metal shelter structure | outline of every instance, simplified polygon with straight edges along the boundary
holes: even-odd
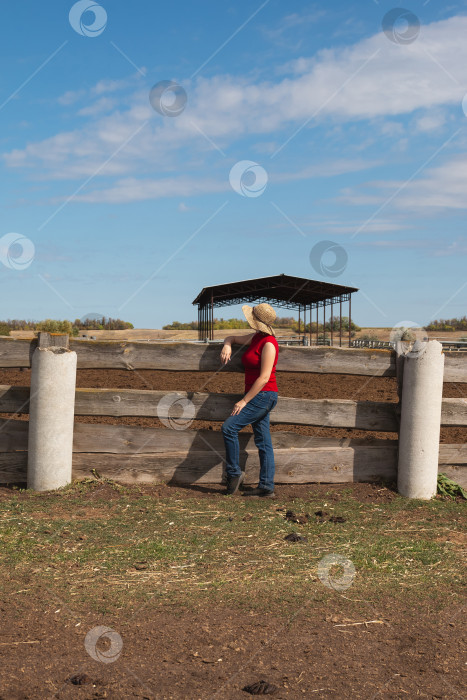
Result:
[[[283,274],[274,276],[264,277],[204,287],[192,303],[198,305],[198,340],[214,340],[214,308],[252,302],[259,303],[269,303],[273,306],[294,310],[298,309],[300,334],[302,314],[305,331],[307,314],[309,314],[309,335],[310,345],[313,345],[312,330],[312,316],[315,311],[316,329],[316,344],[319,344],[319,309],[322,308],[322,316],[324,341],[326,345],[326,307],[330,305],[330,316],[334,318],[334,305],[339,305],[339,345],[342,346],[342,302],[348,302],[348,343],[350,347],[351,335],[351,294],[359,290],[355,288]],[[333,324],[331,324],[330,333],[331,346],[333,344],[334,334]]]

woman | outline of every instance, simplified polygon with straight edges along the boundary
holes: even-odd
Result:
[[[279,349],[274,331],[270,325],[276,318],[275,312],[269,304],[262,303],[254,307],[243,305],[242,310],[249,324],[256,332],[252,334],[236,336],[227,336],[221,354],[221,360],[224,365],[230,360],[232,352],[231,343],[249,344],[241,359],[245,369],[245,396],[235,404],[231,414],[224,422],[221,428],[224,440],[226,455],[227,489],[226,494],[235,494],[245,477],[239,466],[239,447],[238,432],[249,423],[253,426],[254,440],[259,452],[260,470],[258,488],[247,491],[243,495],[248,495],[275,498],[274,487],[275,464],[269,425],[269,413],[277,404],[278,394],[275,373]]]

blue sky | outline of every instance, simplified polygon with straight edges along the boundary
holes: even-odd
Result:
[[[174,320],[196,319],[192,301],[203,286],[282,273],[359,287],[353,301],[353,318],[361,325],[390,327],[407,320],[426,325],[432,318],[462,316],[467,312],[467,99],[467,2],[405,1],[404,12],[389,14],[395,5],[384,0],[308,3],[296,0],[172,2],[103,0],[100,4],[82,2],[24,0],[9,6],[2,33],[0,91],[0,174],[1,182],[0,273],[2,318],[76,318],[92,313],[123,317],[139,327],[159,327]],[[218,316],[240,316],[239,306],[217,310]],[[315,246],[329,240],[329,251],[317,257]],[[335,250],[345,262],[334,274]],[[150,89],[168,83],[178,86],[165,92]]]

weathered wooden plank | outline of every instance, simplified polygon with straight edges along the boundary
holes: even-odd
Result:
[[[216,421],[224,421],[231,413],[233,405],[242,396],[238,394],[209,394],[198,392],[175,392],[125,389],[76,389],[75,415],[87,415],[120,417],[129,416],[171,418],[175,426],[183,427],[192,419]],[[393,432],[397,430],[394,405],[386,402],[356,402],[348,400],[330,399],[313,400],[279,397],[278,403],[270,416],[271,423],[278,423],[335,427],[350,427],[361,429]],[[28,413],[29,388],[0,386],[0,413]],[[183,406],[188,406],[191,411],[187,420],[176,416],[183,416]],[[165,410],[167,396],[171,396],[173,400]]]
[[[218,431],[208,430],[176,430],[164,427],[146,428],[135,426],[75,423],[74,430],[73,451],[77,452],[126,454],[189,451],[203,451],[212,450],[223,453],[225,448],[222,433]],[[274,448],[346,447],[369,444],[367,439],[334,438],[307,436],[287,431],[272,431],[271,435]],[[26,451],[28,447],[28,421],[0,418],[0,452]],[[253,434],[241,432],[239,436],[240,450],[256,450]],[[373,439],[370,444],[395,445],[397,441]]]
[[[394,480],[396,472],[396,447],[372,447],[363,446],[350,448],[275,449],[276,483],[298,483],[319,482],[334,483],[358,481],[377,481],[381,479]],[[190,453],[179,452],[152,454],[120,455],[75,453],[73,457],[73,474],[79,476],[91,475],[90,469],[97,469],[100,474],[124,483],[155,483],[169,480],[175,483],[216,483],[221,481],[223,470],[223,458],[212,451]],[[259,470],[259,460],[257,451],[241,453],[240,460],[241,467],[246,471],[245,483],[257,483]]]
[[[447,477],[451,479],[457,483],[463,488],[467,490],[467,466],[450,466],[448,467],[440,467],[439,472],[445,473]]]
[[[73,452],[126,454],[149,453],[211,451],[223,455],[225,448],[221,431],[201,430],[176,430],[169,428],[144,428],[133,426],[75,423]],[[327,448],[338,449],[343,447],[350,448],[361,446],[397,447],[397,440],[388,440],[340,438],[327,438],[301,435],[288,431],[272,431],[271,436],[274,449],[306,449]],[[0,453],[7,453],[27,450],[28,440],[28,422],[14,419],[0,419]],[[467,444],[449,444],[441,443],[439,451],[439,465],[467,464]],[[250,433],[239,433],[240,451],[255,451],[254,436]]]
[[[167,418],[172,417],[175,425],[187,425],[191,419],[218,421],[224,421],[231,413],[234,404],[242,396],[237,394],[209,394],[198,392],[176,392],[136,390],[79,389],[76,393],[75,414],[81,415],[140,416]],[[348,400],[332,399],[309,400],[279,397],[278,403],[270,415],[271,423],[277,423],[339,427],[352,427],[367,430],[396,432],[397,428],[393,404],[382,402],[356,402]],[[183,419],[183,409],[188,417]],[[165,399],[170,396],[171,403]]]
[[[461,398],[446,398],[442,400],[442,406],[441,425],[446,426],[467,426],[467,399]]]
[[[170,428],[141,428],[130,426],[99,425],[78,423],[75,428],[73,452],[103,452],[119,454],[178,452],[187,450],[191,453],[195,451],[207,452],[212,451],[223,454],[225,450],[223,438],[221,431],[201,430],[174,430]],[[272,433],[272,443],[275,448],[291,448],[298,446],[312,446],[312,441],[309,437],[287,432],[277,431]],[[249,433],[239,433],[240,451],[256,449],[253,435]]]
[[[0,419],[0,453],[9,453],[19,451],[26,451],[28,448],[28,434],[29,422],[24,420],[4,419]]]
[[[70,347],[78,353],[78,368],[106,368],[153,369],[191,371],[226,371],[243,372],[243,366],[240,359],[244,348],[233,344],[232,358],[227,365],[222,365],[219,358],[221,346],[212,344],[179,342],[180,343],[143,343],[108,341],[104,342],[71,340]],[[277,372],[284,371],[349,374],[368,376],[396,376],[396,354],[393,350],[366,348],[312,347],[298,347],[280,346]],[[445,381],[456,382],[467,382],[467,359],[457,353],[446,354],[445,363]]]
[[[78,368],[145,369],[159,369],[189,371],[244,371],[240,360],[243,350],[241,346],[234,345],[231,361],[224,367],[220,362],[220,345],[182,342],[176,343],[101,341],[89,341],[70,339],[70,348],[76,351],[78,356]],[[297,347],[280,346],[277,372],[285,371],[352,374],[367,376],[395,376],[396,356],[394,351],[381,349],[357,348]],[[0,338],[0,367],[30,367],[31,356],[37,341],[8,338]],[[455,382],[467,382],[467,359],[459,353],[446,354],[444,381]]]
[[[445,359],[443,382],[452,382],[467,383],[467,353],[458,353],[450,353],[446,354]]]
[[[30,367],[33,352],[37,344],[37,340],[19,340],[11,338],[3,337],[0,340],[0,368],[25,367]]]
[[[467,465],[467,444],[453,444],[441,443],[439,449],[439,465]]]
[[[223,455],[225,450],[223,438],[221,431],[201,430],[188,430],[181,431],[168,428],[141,428],[133,426],[104,425],[76,423],[75,427],[73,452],[104,452],[118,454],[155,453],[188,451],[191,453],[195,451],[213,451]],[[318,448],[331,447],[335,448],[368,445],[368,441],[360,439],[338,438],[327,438],[301,435],[286,431],[272,431],[271,436],[274,449]],[[239,433],[240,451],[257,451],[252,433]],[[398,441],[386,440],[374,440],[371,444],[396,446]]]
[[[26,482],[27,476],[27,452],[18,452],[14,453],[0,453],[0,483],[5,483]]]
[[[221,345],[201,343],[157,343],[106,341],[86,341],[70,339],[70,349],[75,350],[78,356],[78,368],[149,369],[157,369],[191,371],[231,371],[244,372],[240,357],[245,349],[241,346],[234,344],[231,362],[224,366],[220,361]],[[388,350],[363,349],[359,348],[295,347],[281,346],[277,368],[278,371],[299,371],[325,373],[338,373],[380,376],[395,376],[394,353]],[[6,338],[0,338],[0,367],[29,367],[32,352],[38,341],[34,341]]]
[[[380,441],[379,444],[340,447],[332,446],[290,449],[275,448],[276,474],[276,484],[317,482],[334,483],[364,481],[395,480],[397,464],[397,448],[394,441]],[[97,469],[102,476],[124,483],[159,483],[169,481],[176,483],[220,483],[223,472],[223,457],[212,451],[200,451],[190,452],[185,450],[151,454],[138,454],[118,455],[106,453],[75,453],[73,457],[73,478],[77,479],[91,476],[91,469]],[[440,451],[440,462],[439,471],[444,473],[467,489],[467,456],[464,445],[442,445]],[[25,482],[27,465],[27,452],[0,453],[0,483]],[[246,483],[257,483],[259,464],[257,450],[241,452],[240,464],[246,471]],[[442,463],[450,457],[448,465]]]
[[[29,413],[29,399],[30,391],[29,387],[18,387],[14,386],[0,385],[0,413],[18,413],[25,414]]]
[[[220,483],[223,472],[223,457],[212,451],[183,452],[147,454],[119,455],[104,453],[73,453],[73,478],[82,478],[92,475],[91,469],[97,469],[101,475],[124,483],[157,483],[169,481],[176,483]],[[359,446],[354,448],[333,448],[275,449],[276,483],[308,483],[317,482],[336,483],[358,481],[377,481],[381,479],[394,480],[397,460],[395,446]],[[0,453],[0,483],[23,481],[26,477],[27,453]],[[256,483],[260,466],[257,450],[240,454],[240,464],[246,471],[246,483]]]
[[[201,420],[223,421],[230,413],[232,407],[241,395],[233,394],[207,394],[199,392],[176,392],[118,389],[76,389],[75,415],[84,415],[158,417],[158,405],[162,398],[172,394],[175,402],[177,398],[191,401],[194,407],[194,417]],[[384,402],[356,402],[348,400],[330,399],[311,400],[279,397],[278,403],[271,415],[271,422],[302,425],[321,425],[331,427],[346,427],[369,430],[397,432],[396,404]],[[0,386],[0,413],[29,413],[29,387]],[[467,399],[442,399],[442,426],[467,426]],[[176,418],[177,408],[174,404],[172,416]],[[162,413],[159,407],[160,416],[166,417],[168,413]]]

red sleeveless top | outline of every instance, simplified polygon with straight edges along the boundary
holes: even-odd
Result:
[[[279,350],[278,343],[274,335],[267,335],[257,332],[253,338],[250,344],[242,355],[241,360],[245,370],[245,393],[249,390],[255,381],[260,376],[261,370],[261,356],[262,350],[266,342],[270,342],[276,347],[276,354],[272,370],[268,381],[261,390],[264,391],[278,391],[275,373]]]

